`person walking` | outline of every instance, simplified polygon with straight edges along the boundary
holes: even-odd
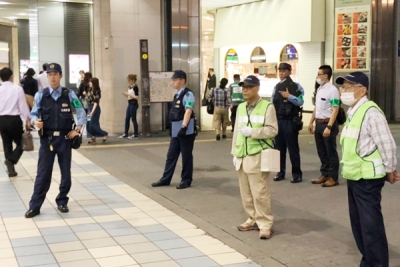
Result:
[[[12,70],[9,68],[4,68],[0,70],[0,77],[3,82],[0,88],[0,131],[3,145],[5,160],[5,164],[7,168],[8,177],[14,177],[19,174],[15,171],[15,166],[23,153],[22,145],[23,123],[25,124],[26,129],[30,129],[29,114],[29,110],[23,89],[19,86],[13,84],[14,76]],[[13,150],[13,143],[15,143],[15,147]]]
[[[87,143],[92,144],[96,144],[96,137],[103,137],[102,142],[104,143],[107,141],[108,133],[102,130],[100,126],[100,122],[99,121],[101,113],[100,103],[101,95],[101,90],[99,84],[99,80],[95,77],[90,80],[89,85],[89,90],[87,93],[86,98],[88,105],[88,119],[87,126],[88,132],[87,130],[88,137],[92,139]]]
[[[169,119],[171,122],[171,138],[164,170],[162,177],[156,182],[152,183],[152,187],[169,186],[171,182],[179,155],[182,154],[182,177],[180,184],[175,188],[180,189],[185,189],[191,186],[193,178],[193,153],[194,142],[196,134],[194,120],[194,109],[195,97],[192,91],[186,87],[187,77],[185,72],[181,70],[176,70],[171,78],[173,87],[177,91],[169,111]],[[174,127],[174,124],[178,126],[179,130]],[[175,136],[175,131],[178,134]]]
[[[124,134],[119,137],[120,139],[124,138],[133,139],[138,139],[139,135],[138,133],[137,112],[138,108],[139,90],[137,85],[136,84],[137,79],[137,75],[133,74],[129,74],[127,78],[129,84],[127,92],[123,92],[123,94],[128,100],[128,106],[126,111],[125,124],[125,129]],[[128,136],[130,125],[130,121],[131,119],[133,124],[134,130],[134,132],[132,136]]]
[[[321,163],[320,169],[321,175],[318,179],[311,180],[312,184],[319,184],[323,187],[332,187],[338,185],[339,159],[337,151],[336,140],[339,130],[339,126],[336,120],[339,110],[340,100],[339,91],[330,81],[332,74],[332,68],[327,65],[323,65],[319,68],[316,80],[320,86],[317,91],[316,97],[315,106],[308,128],[309,133],[314,135],[317,150]],[[316,124],[314,131],[314,120]]]
[[[50,86],[46,70],[48,65],[49,64],[45,63],[42,66],[43,71],[40,75],[39,73],[37,80],[38,84],[38,89],[41,90],[42,90],[49,87]]]
[[[36,79],[32,77],[36,74],[35,73],[34,69],[30,68],[29,68],[26,73],[26,76],[24,80],[23,89],[25,94],[26,100],[30,109],[33,107],[34,101],[34,97],[35,95],[38,91],[38,83]]]
[[[213,125],[216,131],[216,140],[220,140],[221,136],[220,137],[221,128],[222,126],[222,138],[225,139],[227,138],[226,133],[227,126],[231,125],[230,124],[229,117],[229,109],[232,105],[232,101],[231,97],[230,92],[226,87],[228,81],[226,78],[222,78],[219,87],[215,88],[210,91],[210,98],[212,102],[213,100],[214,106],[213,121]]]
[[[236,120],[236,128],[233,135],[232,146],[233,164],[238,172],[241,198],[248,219],[237,227],[239,231],[259,230],[259,239],[269,239],[271,236],[271,229],[273,225],[273,217],[271,207],[269,184],[269,172],[261,172],[261,151],[273,147],[273,138],[278,134],[278,125],[275,108],[269,101],[261,99],[259,95],[260,81],[256,76],[251,75],[238,85],[242,87],[243,92],[243,96],[246,102],[239,105]]]
[[[354,72],[345,76],[341,76],[336,79],[336,83],[341,86],[341,94],[340,98],[343,104],[349,106],[347,114],[348,118],[342,130],[340,141],[342,148],[342,176],[347,180],[348,198],[351,227],[356,244],[362,256],[360,266],[365,267],[370,266],[389,267],[388,245],[381,207],[382,190],[386,180],[392,184],[400,179],[397,169],[397,148],[383,112],[375,102],[368,100],[367,93],[369,89],[369,79],[363,72]]]
[[[55,156],[57,155],[59,165],[61,173],[61,180],[59,188],[60,192],[56,198],[57,208],[60,212],[64,213],[69,211],[68,204],[68,196],[71,186],[72,139],[78,138],[82,127],[86,122],[86,114],[78,98],[73,90],[61,87],[60,82],[62,78],[62,69],[60,65],[56,63],[50,63],[46,71],[49,77],[50,87],[38,92],[35,96],[35,104],[31,112],[31,121],[37,128],[41,129],[39,154],[37,175],[35,180],[34,191],[29,204],[29,209],[25,214],[25,218],[31,218],[40,214],[40,210],[50,187]],[[77,121],[74,121],[72,110],[76,109]],[[73,130],[74,123],[78,126]]]
[[[232,130],[233,133],[234,129],[236,119],[236,116],[238,105],[244,102],[242,91],[242,88],[238,85],[240,81],[240,76],[239,74],[235,74],[233,78],[234,78],[234,81],[229,87],[232,100],[231,116]]]
[[[88,72],[87,71],[84,75],[84,79],[83,82],[81,82],[79,86],[77,95],[78,97],[81,101],[84,109],[87,114],[88,114],[88,104],[86,98],[86,96],[89,90],[89,83],[93,76],[92,73]]]
[[[272,97],[271,99],[275,107],[278,121],[279,130],[275,140],[276,147],[280,152],[280,161],[281,169],[279,173],[274,177],[273,181],[280,181],[285,179],[286,165],[286,152],[288,149],[292,168],[292,176],[291,183],[297,183],[302,182],[302,175],[300,153],[298,139],[299,131],[297,127],[295,118],[299,116],[300,108],[303,104],[304,89],[297,83],[293,82],[290,76],[292,68],[290,64],[286,63],[281,63],[279,66],[279,77],[281,80],[274,88]]]

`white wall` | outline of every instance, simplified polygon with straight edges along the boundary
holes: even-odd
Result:
[[[255,43],[282,42],[288,43],[301,42],[320,42],[324,41],[324,0],[269,0],[267,1],[257,2],[228,8],[218,9],[215,16],[215,47],[223,47],[231,45],[244,45],[250,42]]]
[[[59,2],[40,2],[37,4],[41,7],[37,9],[38,17],[38,26],[39,68],[40,71],[43,63],[57,63],[61,65],[63,72],[66,70],[65,65],[65,58],[64,35],[64,4]],[[65,80],[64,77],[61,81],[61,85],[65,87]]]
[[[0,42],[0,63],[5,63],[9,64],[9,48],[8,43],[4,42]]]
[[[334,32],[335,28],[334,21],[334,0],[326,0],[326,12],[325,17],[326,21],[325,38],[325,64],[331,65],[333,69],[334,63]]]

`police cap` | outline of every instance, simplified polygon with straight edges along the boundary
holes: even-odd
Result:
[[[282,70],[287,70],[291,71],[292,70],[292,66],[290,64],[286,63],[280,63],[279,68],[277,69]]]
[[[60,65],[56,63],[51,63],[47,65],[47,67],[46,72],[49,73],[53,72],[57,72],[61,74],[62,73],[62,69]]]
[[[172,75],[171,79],[185,79],[185,81],[187,77],[185,72],[181,70],[175,70],[173,76]]]

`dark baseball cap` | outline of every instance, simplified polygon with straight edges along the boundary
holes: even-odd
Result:
[[[46,72],[48,73],[55,72],[62,73],[62,69],[60,65],[56,63],[51,63],[47,65],[47,67]]]
[[[239,83],[239,86],[243,86],[245,84],[255,86],[260,86],[260,81],[257,77],[253,75],[250,75],[246,77],[243,81]]]
[[[292,70],[292,66],[290,64],[286,63],[280,63],[279,67],[277,68],[280,70],[287,70],[291,71]]]
[[[185,81],[187,77],[185,72],[181,70],[175,70],[173,76],[172,75],[171,79],[185,79]]]
[[[358,83],[364,86],[368,89],[369,85],[369,80],[368,76],[361,72],[353,72],[349,74],[348,74],[345,76],[340,76],[336,78],[335,82],[339,85],[343,85],[344,81],[350,81],[348,82]]]

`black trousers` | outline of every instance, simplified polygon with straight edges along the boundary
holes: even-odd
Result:
[[[236,116],[237,112],[238,105],[234,105],[232,108],[231,112],[231,116],[232,130],[234,129],[235,125]]]
[[[22,147],[22,141],[23,127],[21,119],[19,115],[15,116],[0,116],[0,130],[3,143],[4,155],[5,153],[5,159],[11,161],[12,163],[17,164],[23,152]],[[13,149],[13,141],[16,145],[15,149]]]
[[[352,181],[348,180],[348,197],[350,218],[352,230],[357,246],[362,256],[360,267],[388,267],[389,265],[388,245],[383,218],[381,210],[381,192],[385,182],[385,178],[379,179],[362,179],[358,181]]]
[[[315,129],[314,134],[318,155],[320,159],[321,164],[320,171],[323,176],[332,178],[333,180],[337,181],[338,179],[339,163],[339,159],[337,151],[336,137],[337,137],[339,130],[338,124],[336,121],[332,126],[331,133],[329,137],[323,137],[323,133],[326,128],[327,123],[323,123],[321,124],[317,123]]]
[[[176,164],[180,154],[182,154],[182,164],[181,183],[189,185],[192,183],[193,177],[193,155],[192,153],[194,145],[195,135],[187,135],[187,136],[171,138],[170,144],[167,155],[166,163],[163,175],[160,181],[164,183],[170,184],[175,170]]]
[[[279,130],[278,134],[275,139],[275,143],[276,147],[280,152],[280,159],[281,169],[278,175],[285,176],[286,166],[286,152],[288,149],[292,167],[292,174],[293,178],[302,178],[301,164],[298,137],[299,132],[294,129],[293,120],[291,119],[278,119],[278,126]]]

